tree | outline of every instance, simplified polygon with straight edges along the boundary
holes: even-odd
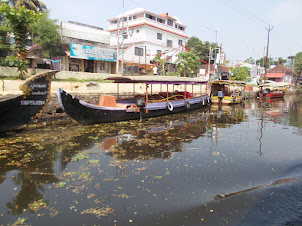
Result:
[[[0,6],[0,14],[3,14],[4,18],[6,18],[8,22],[15,40],[13,48],[17,53],[18,61],[17,63],[20,79],[23,79],[24,74],[25,74],[28,62],[25,60],[26,54],[26,47],[28,40],[30,29],[29,25],[33,22],[38,15],[33,11],[29,10],[24,7],[14,8],[2,3]]]
[[[8,54],[10,49],[10,39],[9,35],[10,29],[7,22],[3,17],[3,15],[0,15],[0,60],[4,58],[9,55]]]
[[[191,75],[195,75],[196,76],[198,72],[200,63],[200,58],[197,56],[192,52],[180,52],[176,55],[177,59],[176,62],[175,62],[179,72],[184,74],[185,77],[187,77]]]
[[[210,46],[213,50],[214,49],[216,44],[215,43],[211,43],[207,41],[204,42],[204,43],[198,38],[193,36],[193,37],[190,38],[186,44],[186,48],[190,51],[192,52],[202,60],[206,62],[210,61],[209,60],[209,56]]]
[[[165,73],[165,59],[163,59],[161,58],[161,54],[157,54],[151,61],[150,59],[150,62],[157,65],[158,70],[161,74],[162,75],[166,74]]]
[[[48,18],[48,12],[44,13],[40,16],[31,24],[30,23],[30,27],[32,31],[32,38],[34,43],[42,47],[42,56],[46,58],[50,58],[51,56],[55,56],[60,54],[60,50],[61,42],[60,34],[59,32],[60,26],[57,25],[54,20]]]
[[[267,64],[268,62],[268,67],[267,67],[268,69],[269,65],[277,65],[281,64],[282,65],[287,62],[287,60],[282,58],[283,57],[279,57],[278,60],[275,61],[273,58],[268,58]],[[256,61],[257,65],[260,65],[261,67],[265,67],[266,63],[266,56],[264,56],[264,57]]]
[[[231,67],[230,69],[233,75],[232,78],[232,80],[247,81],[250,77],[250,69],[247,67]]]
[[[274,65],[282,65],[287,62],[287,60],[282,58],[283,57],[279,57],[278,60],[274,61]]]
[[[300,76],[302,72],[302,52],[300,52],[296,54],[295,59],[295,70]]]
[[[16,8],[24,6],[27,9],[31,10],[35,12],[43,12],[47,10],[47,9],[46,5],[42,2],[38,0],[8,0],[7,3],[11,6],[12,6]]]

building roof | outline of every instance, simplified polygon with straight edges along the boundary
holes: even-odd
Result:
[[[278,65],[272,69],[268,70],[267,73],[281,73],[286,74],[284,73],[288,74],[292,74],[296,73],[291,70],[280,64]]]
[[[178,24],[184,26],[182,27],[186,27],[186,26],[182,24],[182,23],[177,17],[173,17],[169,15],[168,16],[168,12],[161,14],[157,14],[149,11],[144,8],[140,7],[141,8],[136,8],[128,11],[123,14],[117,16],[113,18],[108,19],[108,21],[110,21],[115,20],[124,16],[124,17],[134,15],[139,13],[143,13],[147,12],[148,13],[164,19],[168,19],[167,18],[171,19]]]
[[[267,73],[265,76],[265,78],[284,78],[282,77],[286,74],[284,73]]]

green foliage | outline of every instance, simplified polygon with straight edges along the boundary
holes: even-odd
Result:
[[[29,24],[32,23],[37,16],[37,14],[32,11],[27,9],[24,7],[14,8],[9,6],[5,4],[1,4],[0,7],[0,11],[3,15],[8,21],[15,39],[15,48],[17,52],[20,56],[24,56],[26,50],[25,48],[28,42],[29,32],[30,31]]]
[[[178,72],[183,73],[183,74],[185,77],[192,76],[196,76],[198,72],[200,63],[200,58],[197,56],[192,52],[180,52],[176,55],[177,59],[175,63],[176,63],[176,67],[178,68]]]
[[[6,20],[3,20],[3,18],[0,18],[0,57],[2,58],[7,56],[10,50],[10,40],[9,35],[10,29],[8,25]]]
[[[165,69],[166,63],[165,59],[162,59],[160,54],[158,54],[151,60],[149,61],[153,64],[156,64],[159,72],[160,72],[161,75],[164,75],[165,73]]]
[[[247,67],[231,67],[230,69],[233,74],[232,79],[232,80],[247,81],[250,77],[250,69]]]
[[[302,72],[302,52],[300,52],[296,54],[295,59],[295,70],[300,76]]]
[[[17,67],[19,72],[19,76],[22,80],[24,78],[25,74],[26,73],[29,66],[29,62],[27,60],[23,59],[19,59],[18,57],[11,55],[12,56],[7,56],[5,59],[1,60],[0,65],[4,66],[13,67]]]
[[[29,25],[39,16],[33,11],[29,10],[24,7],[14,8],[2,3],[0,6],[0,14],[3,14],[4,18],[7,20],[15,39],[14,49],[17,53],[18,58],[19,60],[18,69],[20,77],[20,79],[23,79],[23,75],[24,75],[28,64],[27,64],[25,60],[24,60],[26,56],[26,46],[28,42],[28,40],[30,29]]]
[[[274,59],[272,58],[268,58],[267,62],[268,66],[271,65],[277,65],[281,64],[282,65],[287,62],[287,60],[282,58],[283,57],[279,57],[278,60],[274,61]],[[256,64],[262,66],[260,67],[265,67],[266,65],[266,56],[256,61]]]
[[[193,36],[193,37],[190,38],[187,43],[186,46],[188,49],[190,51],[200,58],[202,60],[208,62],[209,60],[209,56],[210,46],[214,49],[216,44],[215,43],[211,43],[207,41],[203,42],[198,38]]]
[[[7,3],[12,6],[16,8],[24,6],[22,7],[26,7],[24,8],[31,10],[35,12],[43,12],[47,9],[46,5],[42,2],[37,0],[8,0]]]
[[[60,26],[57,25],[54,20],[48,18],[48,14],[44,13],[39,17],[31,24],[30,23],[30,27],[32,31],[33,39],[34,43],[42,47],[42,57],[46,58],[50,58],[52,56],[56,56],[60,54],[60,50],[61,42],[60,34],[59,32]]]

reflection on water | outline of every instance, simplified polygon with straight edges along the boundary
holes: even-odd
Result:
[[[0,138],[0,187],[2,192],[0,196],[0,222],[6,224],[18,223],[39,224],[49,224],[53,222],[61,224],[109,224],[124,225],[129,223],[136,225],[197,225],[201,222],[218,225],[227,223],[242,224],[267,223],[267,218],[260,213],[262,208],[266,208],[274,214],[274,206],[280,201],[287,199],[287,193],[296,192],[301,172],[297,167],[302,158],[300,143],[302,132],[302,97],[293,95],[283,99],[265,100],[248,100],[244,105],[226,106],[212,106],[208,109],[162,117],[149,119],[141,123],[137,121],[113,123],[91,126],[85,126],[69,121],[62,125],[28,130]],[[296,196],[296,201],[292,198],[283,206],[292,205],[300,208],[300,197]],[[282,196],[274,196],[275,202],[271,202],[270,193],[283,191]],[[285,222],[299,222],[300,216],[287,214],[293,217]],[[258,200],[265,200],[260,206]],[[285,223],[276,220],[276,224]]]

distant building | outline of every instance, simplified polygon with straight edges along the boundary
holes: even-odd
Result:
[[[62,59],[61,65],[62,65],[61,70],[70,71],[76,71],[96,73],[111,73],[113,74],[117,71],[115,70],[116,64],[116,50],[111,48],[110,47],[110,33],[103,30],[103,28],[93,26],[75,22],[61,22],[62,37],[62,41],[64,45],[65,49],[65,55]]]
[[[295,79],[295,73],[289,69],[282,65],[277,65],[272,69],[268,70],[266,74],[263,77],[264,80],[269,80],[277,82],[286,82],[292,85],[294,85]]]
[[[209,68],[209,65],[207,64],[204,64],[200,65],[200,68],[198,76],[204,79],[209,80],[209,75],[211,78],[212,79],[219,79],[214,77],[214,66],[212,63]],[[218,75],[220,79],[227,80],[229,79],[230,73],[229,67],[224,66],[220,65],[217,65],[215,69],[215,74],[217,77]],[[209,69],[209,74],[208,72]]]
[[[124,73],[150,73],[152,64],[149,62],[158,54],[165,58],[169,66],[168,70],[172,71],[176,69],[174,63],[176,59],[175,55],[179,52],[184,50],[183,45],[189,38],[186,34],[186,26],[181,23],[176,17],[172,17],[167,13],[161,14],[157,14],[150,12],[143,8],[137,8],[124,13],[124,23],[122,23],[123,14],[110,19],[109,18],[110,45],[118,49],[119,46],[118,58],[119,62],[119,71],[121,71],[122,53],[122,30],[124,26],[124,44],[123,48],[124,58]]]

